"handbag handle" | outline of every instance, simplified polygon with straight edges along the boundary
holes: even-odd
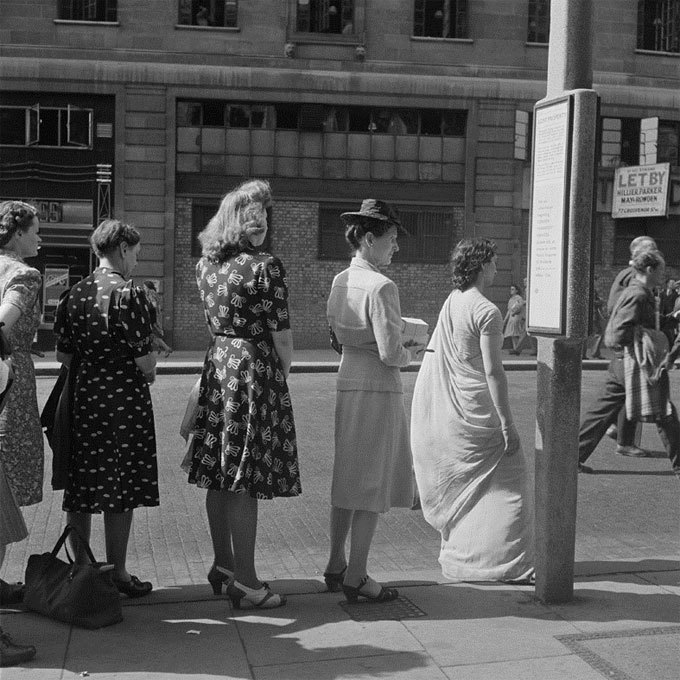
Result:
[[[64,546],[69,562],[73,564],[74,561],[71,557],[65,544],[67,538],[71,532],[75,533],[85,550],[87,555],[92,563],[96,563],[96,560],[88,543],[77,528],[77,527],[68,523],[51,553],[55,558],[60,549]]]

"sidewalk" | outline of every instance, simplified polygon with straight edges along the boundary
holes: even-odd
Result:
[[[231,678],[265,680],[315,680],[381,678],[412,680],[601,680],[602,676],[619,680],[675,680],[680,666],[679,572],[643,572],[607,577],[582,575],[577,579],[574,602],[560,606],[544,606],[533,599],[533,588],[494,585],[441,583],[440,572],[402,573],[394,580],[387,573],[375,575],[399,587],[401,598],[394,603],[346,605],[342,594],[323,593],[321,580],[302,579],[272,582],[273,589],[290,595],[287,606],[272,611],[235,612],[227,600],[214,598],[208,584],[159,589],[143,601],[125,601],[123,623],[96,631],[73,628],[30,613],[7,613],[2,624],[17,640],[34,642],[39,649],[37,658],[24,668],[5,668],[1,673],[2,680],[46,680],[88,676],[96,680],[111,679]]]

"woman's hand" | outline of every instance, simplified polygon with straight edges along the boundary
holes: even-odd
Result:
[[[411,340],[404,344],[404,347],[410,351],[412,359],[421,359],[424,354],[428,344],[429,340],[423,343],[419,343],[415,341]]]
[[[507,455],[513,455],[521,448],[521,441],[514,423],[510,424],[510,425],[502,427],[502,432],[505,445],[504,453]]]

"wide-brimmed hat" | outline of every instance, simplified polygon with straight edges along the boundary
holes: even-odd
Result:
[[[402,225],[397,210],[387,202],[375,199],[364,199],[358,212],[344,212],[340,216],[344,223],[350,223],[352,219],[357,217],[384,222],[388,222],[391,225],[396,226],[399,231],[408,235],[407,231]]]

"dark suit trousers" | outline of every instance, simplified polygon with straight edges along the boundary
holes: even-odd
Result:
[[[621,436],[620,440],[632,442],[636,425],[634,421],[625,421],[625,389],[623,360],[615,357],[610,363],[605,383],[598,396],[582,419],[579,434],[579,462],[584,463],[592,453],[606,432],[607,428],[614,423],[622,411],[625,422],[624,427],[632,427],[633,436],[627,431],[627,440]],[[674,404],[672,414],[661,419],[655,424],[674,470],[680,471],[680,424]]]

